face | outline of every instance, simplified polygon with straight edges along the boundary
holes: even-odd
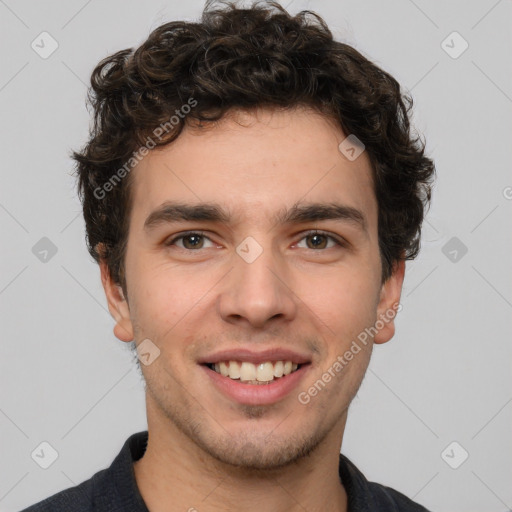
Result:
[[[173,144],[151,152],[133,171],[133,202],[125,263],[128,303],[109,279],[107,269],[102,263],[103,280],[110,308],[117,321],[114,333],[123,341],[150,339],[151,354],[160,353],[150,364],[141,366],[146,382],[148,426],[180,430],[195,447],[222,462],[248,468],[270,469],[289,464],[322,445],[333,434],[342,435],[347,409],[359,387],[369,362],[373,343],[383,343],[394,335],[392,316],[400,297],[404,266],[400,263],[390,279],[382,286],[377,226],[377,208],[369,160],[365,152],[351,162],[337,147],[347,137],[333,122],[308,109],[297,109],[284,112],[261,110],[257,113],[238,112],[205,129],[186,129]],[[362,343],[361,333],[374,325],[387,314],[379,329]],[[352,348],[352,358],[344,356]]]

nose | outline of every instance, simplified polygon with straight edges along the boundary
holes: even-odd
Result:
[[[232,254],[234,267],[223,282],[219,302],[220,315],[225,322],[241,324],[245,323],[255,328],[260,328],[277,321],[290,321],[295,317],[297,306],[296,299],[290,285],[285,263],[273,254],[270,249],[265,249],[254,261],[250,262],[246,260],[237,253]]]

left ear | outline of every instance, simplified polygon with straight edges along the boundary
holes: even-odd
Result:
[[[387,280],[381,287],[380,298],[377,309],[376,327],[378,330],[374,337],[374,343],[379,344],[387,342],[394,336],[395,330],[394,319],[398,311],[405,271],[405,260],[399,260],[394,264],[391,276]]]

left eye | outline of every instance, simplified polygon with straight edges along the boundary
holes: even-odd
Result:
[[[315,250],[316,249],[325,249],[330,248],[336,246],[343,246],[338,240],[331,236],[324,233],[318,232],[311,232],[305,235],[301,240],[310,240],[311,244],[306,243],[306,248]],[[330,241],[332,245],[328,245]]]

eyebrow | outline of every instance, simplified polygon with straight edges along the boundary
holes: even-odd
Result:
[[[303,203],[297,202],[292,207],[283,209],[274,216],[273,221],[277,224],[297,224],[315,221],[332,220],[347,221],[356,225],[367,233],[367,221],[365,215],[359,210],[351,206],[334,203]],[[218,204],[208,203],[191,204],[172,202],[165,202],[147,216],[144,225],[144,231],[150,231],[163,224],[182,221],[190,221],[213,222],[228,224],[232,222],[231,214]]]

